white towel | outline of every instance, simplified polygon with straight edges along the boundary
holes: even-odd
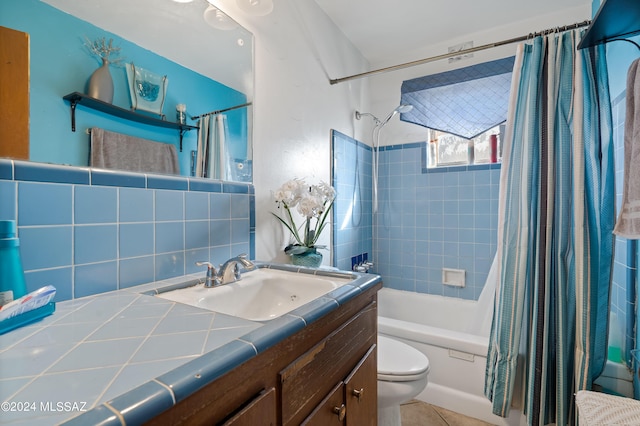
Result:
[[[130,136],[123,134],[108,131],[98,128],[91,128],[91,166],[93,167],[149,173],[157,173],[180,174],[177,152],[173,145]]]
[[[630,239],[640,239],[640,166],[640,120],[640,59],[636,59],[631,65],[628,71],[627,78],[626,107],[626,114],[624,130],[624,177],[622,199],[622,204],[619,211],[618,219],[613,232],[617,235]]]

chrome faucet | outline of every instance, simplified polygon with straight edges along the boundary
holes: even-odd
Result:
[[[251,271],[257,267],[251,261],[247,259],[247,254],[241,254],[237,256],[228,260],[223,264],[219,267],[218,276],[221,280],[221,284],[225,284],[237,281],[237,280],[241,279],[241,274],[239,264],[246,270]]]
[[[226,284],[237,281],[241,279],[240,264],[245,270],[250,271],[257,267],[248,259],[246,254],[241,254],[228,260],[217,269],[209,262],[203,261],[199,261],[195,263],[198,266],[207,266],[207,272],[205,282],[205,287],[209,288]]]

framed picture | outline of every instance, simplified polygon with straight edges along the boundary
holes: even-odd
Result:
[[[160,115],[163,120],[165,116],[162,112],[165,99],[168,80],[167,75],[163,76],[134,65],[132,62],[126,65],[126,70],[131,100],[132,109],[146,111]]]

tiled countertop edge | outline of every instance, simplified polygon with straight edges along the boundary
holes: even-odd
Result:
[[[67,421],[63,425],[81,425],[92,424],[104,426],[124,426],[128,424],[140,424],[160,414],[246,361],[302,329],[306,326],[332,311],[380,281],[380,276],[321,269],[300,268],[290,265],[270,264],[258,263],[259,267],[270,268],[324,276],[355,277],[355,280],[283,316],[267,322],[261,327],[162,375],[112,400],[99,405]],[[196,274],[120,290],[138,293],[146,293],[191,279],[199,278]]]

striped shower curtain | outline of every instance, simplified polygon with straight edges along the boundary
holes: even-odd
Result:
[[[507,126],[504,142],[499,201],[499,244],[500,280],[496,290],[495,308],[487,360],[485,394],[492,402],[494,414],[506,417],[512,404],[521,407],[530,425],[556,424],[565,425],[575,422],[574,393],[582,389],[590,389],[593,381],[601,372],[606,361],[609,297],[613,255],[614,195],[614,171],[610,104],[604,47],[600,46],[589,50],[575,50],[584,30],[574,30],[537,37],[519,46],[514,69]]]

